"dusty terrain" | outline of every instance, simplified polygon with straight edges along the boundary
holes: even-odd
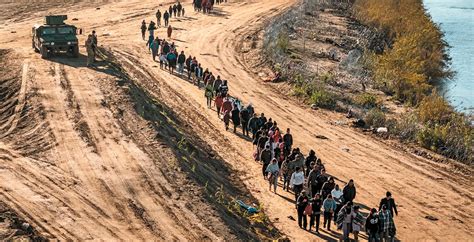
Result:
[[[107,3],[99,8],[85,6],[66,12],[76,25],[87,30],[97,29],[100,44],[118,66],[103,61],[94,69],[85,68],[85,56],[75,59],[60,57],[44,60],[30,48],[30,26],[43,20],[39,17],[0,22],[0,49],[13,49],[5,57],[4,71],[13,77],[1,79],[0,128],[0,198],[47,238],[72,239],[113,239],[216,240],[255,239],[259,232],[249,229],[240,218],[228,214],[218,202],[219,187],[224,187],[230,196],[257,199],[276,228],[294,241],[332,240],[340,233],[323,231],[319,237],[302,230],[288,216],[295,216],[292,194],[280,191],[278,196],[267,190],[267,184],[261,177],[259,164],[252,160],[252,144],[239,136],[226,131],[214,111],[207,109],[202,91],[190,83],[159,69],[152,60],[139,33],[141,19],[152,20],[158,5],[156,1],[131,1]],[[356,200],[367,208],[375,206],[388,189],[392,192],[399,206],[399,215],[396,219],[398,239],[407,240],[472,241],[473,206],[472,173],[470,167],[456,170],[453,165],[436,163],[400,150],[345,126],[332,125],[333,121],[343,119],[341,115],[324,111],[313,111],[274,91],[274,86],[262,82],[249,69],[240,50],[242,42],[249,36],[259,32],[266,21],[292,5],[294,1],[276,0],[272,1],[233,1],[217,7],[215,15],[209,16],[193,13],[189,1],[184,2],[188,17],[170,20],[174,29],[173,38],[179,49],[196,56],[204,66],[229,80],[231,94],[253,104],[258,111],[276,119],[282,128],[291,127],[297,145],[305,152],[314,149],[341,185],[350,178],[354,179],[358,190]],[[63,13],[63,9],[59,6],[47,11]],[[163,27],[157,32],[160,37],[166,33]],[[327,140],[318,139],[315,135],[325,135]],[[425,216],[439,218],[434,222]],[[118,74],[121,67],[126,75]]]

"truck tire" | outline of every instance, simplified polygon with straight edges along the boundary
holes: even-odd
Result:
[[[42,46],[40,51],[41,55],[41,56],[43,59],[47,59],[49,56],[48,50],[47,47],[43,46]]]
[[[77,45],[73,47],[72,50],[72,55],[74,58],[78,58],[79,56],[79,46]]]

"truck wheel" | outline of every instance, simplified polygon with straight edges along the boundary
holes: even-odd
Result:
[[[49,57],[49,55],[47,47],[43,46],[42,45],[40,52],[43,59],[45,59]]]
[[[32,42],[32,47],[37,54],[39,52],[35,45],[34,40]]]
[[[72,55],[74,58],[78,58],[79,56],[79,46],[74,46],[72,49]]]

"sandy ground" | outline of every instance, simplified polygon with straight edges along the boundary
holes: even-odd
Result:
[[[121,123],[110,109],[104,107],[104,84],[97,81],[110,78],[108,73],[100,69],[84,68],[84,57],[74,61],[67,58],[43,60],[30,47],[30,26],[41,18],[14,23],[9,22],[0,24],[0,49],[14,49],[17,56],[21,83],[15,95],[18,102],[10,105],[14,111],[1,126],[10,133],[21,128],[16,126],[25,115],[15,105],[22,104],[23,96],[35,92],[34,101],[45,112],[38,120],[44,120],[45,125],[35,125],[29,130],[23,130],[24,136],[4,135],[0,142],[0,158],[2,165],[0,172],[0,195],[5,202],[22,215],[47,237],[67,239],[127,239],[144,240],[152,238],[171,240],[228,239],[229,229],[225,227],[220,231],[198,216],[199,211],[172,205],[172,199],[164,199],[174,181],[165,179],[159,164],[173,158],[173,154],[162,152],[162,160],[158,160],[143,149],[143,144],[124,133]],[[239,50],[240,43],[248,36],[256,33],[268,19],[292,5],[293,1],[276,0],[272,1],[233,1],[216,8],[217,15],[207,16],[192,12],[189,1],[185,2],[188,17],[170,21],[174,29],[173,38],[179,49],[196,56],[204,66],[229,80],[231,94],[253,104],[258,111],[276,119],[282,128],[291,127],[297,145],[306,153],[313,148],[324,162],[329,173],[337,178],[340,185],[349,179],[354,179],[358,190],[357,200],[365,209],[376,206],[387,190],[391,191],[399,205],[399,216],[395,218],[398,238],[405,241],[424,240],[463,241],[472,240],[473,207],[472,172],[468,167],[457,171],[451,164],[439,164],[399,150],[348,127],[332,125],[332,121],[343,119],[341,115],[323,111],[312,111],[291,99],[274,91],[273,86],[263,83],[249,71]],[[139,78],[138,84],[159,95],[194,132],[232,167],[246,187],[264,206],[266,213],[280,231],[294,241],[332,240],[340,233],[323,231],[319,236],[303,231],[288,216],[296,217],[291,194],[281,191],[276,195],[267,190],[267,184],[260,176],[260,165],[252,160],[252,144],[241,137],[225,130],[214,111],[207,109],[202,91],[191,84],[158,68],[151,59],[139,32],[141,19],[152,20],[157,6],[156,1],[127,1],[107,4],[97,11],[95,7],[68,12],[70,19],[77,17],[76,25],[87,30],[96,29],[99,34],[99,44],[116,54],[122,62],[136,63],[139,71],[147,71],[153,78]],[[160,37],[166,32],[163,27],[157,32]],[[437,222],[427,219],[428,215],[438,218]],[[325,135],[327,140],[318,139],[315,135]],[[222,224],[218,215],[213,223]],[[38,131],[40,135],[38,140],[32,138]],[[48,147],[52,139],[55,143],[54,147]],[[18,144],[32,142],[31,146]],[[47,148],[34,152],[39,147]]]

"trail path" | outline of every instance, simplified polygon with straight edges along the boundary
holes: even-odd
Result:
[[[123,135],[112,114],[101,105],[102,94],[94,82],[106,74],[85,68],[79,63],[84,58],[65,64],[42,60],[29,47],[29,32],[33,19],[18,24],[0,25],[0,48],[14,48],[29,60],[29,68],[36,70],[31,85],[38,89],[58,146],[53,149],[51,155],[56,164],[51,166],[17,154],[7,147],[2,146],[0,159],[8,157],[0,172],[1,196],[41,227],[44,232],[60,238],[98,238],[145,239],[156,236],[162,239],[195,239],[204,234],[215,239],[213,233],[204,229],[188,230],[170,213],[182,214],[170,208],[160,191],[151,191],[147,179],[160,177],[160,172],[145,153]],[[251,74],[243,62],[238,47],[247,36],[255,34],[268,19],[291,6],[295,1],[276,0],[272,1],[231,1],[215,8],[218,14],[209,16],[194,13],[188,0],[185,4],[187,17],[177,20],[172,18],[171,23],[174,28],[173,38],[179,49],[196,56],[203,65],[229,81],[231,94],[253,104],[257,111],[275,119],[281,129],[291,128],[296,145],[306,153],[313,148],[322,159],[329,173],[337,178],[341,188],[348,179],[354,179],[358,190],[356,200],[366,208],[376,207],[387,190],[391,191],[399,205],[399,215],[396,219],[398,239],[407,241],[420,240],[469,241],[474,235],[470,226],[474,222],[472,176],[454,172],[450,165],[436,163],[404,152],[348,127],[332,125],[332,121],[343,119],[342,115],[324,111],[313,111],[280,94]],[[86,9],[70,13],[70,18],[78,17],[76,24],[88,30],[95,28],[99,34],[99,44],[117,51],[124,58],[135,57],[159,79],[160,91],[170,98],[164,101],[186,119],[187,113],[180,108],[181,102],[174,94],[182,93],[193,105],[187,108],[189,112],[202,114],[208,120],[199,124],[208,128],[195,131],[237,170],[252,193],[264,205],[266,213],[279,229],[294,241],[323,240],[333,239],[340,233],[323,230],[320,237],[301,230],[288,216],[296,217],[291,194],[280,191],[276,195],[268,191],[268,185],[261,177],[259,164],[252,160],[252,145],[237,135],[226,131],[214,111],[207,109],[202,90],[179,78],[159,69],[158,64],[153,63],[138,30],[142,19],[153,20],[157,1],[128,1],[106,4],[100,10]],[[133,210],[142,207],[150,213],[141,217]],[[427,215],[437,217],[438,221],[426,220]],[[158,30],[158,36],[165,36],[165,28]],[[148,224],[154,226],[156,233],[144,227]],[[227,143],[216,142],[216,136],[222,137]],[[315,135],[325,135],[327,140],[318,139]],[[13,26],[18,28],[13,35],[9,31]],[[166,182],[152,179],[153,183]]]

